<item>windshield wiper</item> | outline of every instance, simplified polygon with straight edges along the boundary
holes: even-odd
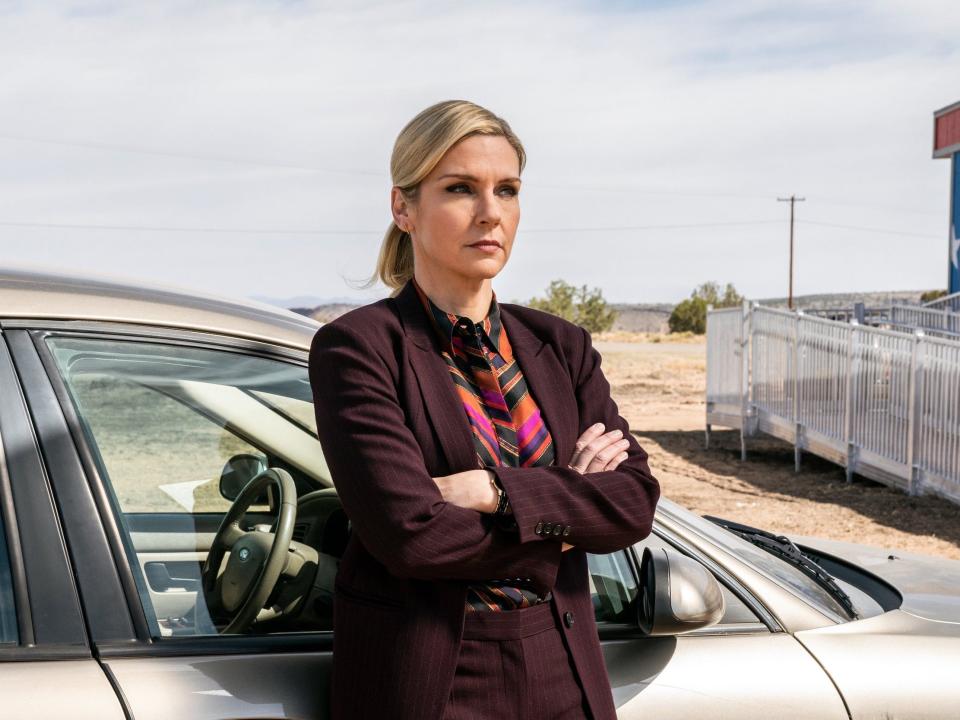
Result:
[[[726,529],[794,565],[829,593],[843,608],[851,619],[857,619],[861,616],[857,612],[850,597],[821,566],[807,556],[786,536],[778,535],[747,525],[704,514],[704,518]]]

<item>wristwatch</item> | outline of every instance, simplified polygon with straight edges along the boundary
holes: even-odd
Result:
[[[497,507],[492,514],[498,526],[507,531],[517,531],[519,527],[512,513],[507,511],[510,506],[508,497],[497,476],[492,474],[491,484],[497,489],[498,497]]]
[[[491,473],[490,483],[496,490],[498,499],[496,509],[492,512],[495,516],[500,517],[502,516],[507,505],[507,497],[497,477],[494,473]]]

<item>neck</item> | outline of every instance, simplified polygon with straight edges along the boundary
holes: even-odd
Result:
[[[473,278],[434,273],[416,266],[414,273],[416,281],[431,300],[442,310],[469,318],[475,323],[480,322],[488,315],[492,297],[492,284],[489,278]]]

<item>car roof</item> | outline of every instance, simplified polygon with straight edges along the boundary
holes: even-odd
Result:
[[[14,318],[21,319],[115,322],[195,330],[255,339],[308,350],[313,336],[322,323],[294,312],[252,300],[215,295],[185,287],[141,281],[137,278],[88,273],[75,273],[45,268],[0,266],[0,323]]]

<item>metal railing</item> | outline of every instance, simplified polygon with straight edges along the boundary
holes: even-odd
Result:
[[[952,312],[960,312],[960,292],[950,294],[934,300],[924,303],[923,307],[934,310],[946,310]]]
[[[914,494],[932,492],[960,503],[960,341],[930,336],[921,329],[912,334],[746,304],[741,307],[707,312],[707,382],[706,441],[708,445],[713,424],[740,429],[742,457],[746,457],[747,438],[762,432],[793,443],[796,467],[799,471],[804,450],[845,466],[848,482],[854,472]]]
[[[865,307],[861,302],[849,307],[821,308],[807,308],[802,311],[807,317],[817,317],[844,322],[857,322],[862,325],[870,325],[888,328],[902,332],[913,333],[917,328],[921,328],[929,335],[951,339],[960,340],[960,312],[951,311],[949,304],[939,309],[924,306],[901,304],[879,307]]]
[[[890,306],[872,307],[866,307],[861,303],[856,303],[852,306],[839,308],[804,308],[803,311],[806,315],[847,322],[855,320],[862,324],[877,324],[889,322],[891,310]]]
[[[891,325],[910,328],[922,328],[929,334],[950,339],[960,339],[960,313],[953,312],[946,306],[942,309],[904,305],[893,305],[890,309],[890,317],[889,321]]]

